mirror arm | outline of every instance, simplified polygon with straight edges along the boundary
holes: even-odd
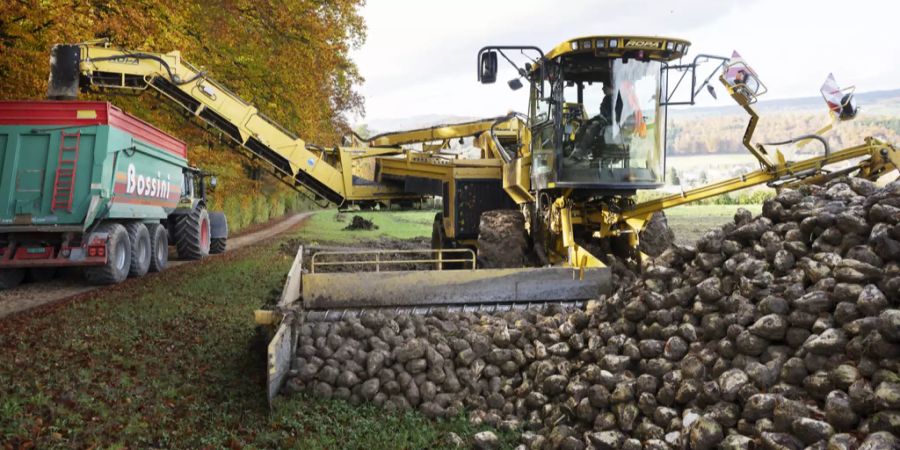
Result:
[[[518,50],[523,52],[528,50],[537,52],[540,56],[539,58],[531,61],[537,62],[544,59],[544,52],[538,47],[532,46],[511,45],[513,46],[487,46],[480,49],[477,54],[476,68],[480,74],[481,62],[481,55],[488,51],[495,50],[499,52],[513,67],[517,69],[517,73],[523,75],[524,70],[516,66],[501,50]]]

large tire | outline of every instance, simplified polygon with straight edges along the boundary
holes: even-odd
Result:
[[[179,258],[189,260],[199,260],[209,255],[210,251],[210,222],[208,213],[206,208],[198,205],[189,214],[181,215],[177,220],[175,227],[175,242]]]
[[[168,263],[168,234],[165,227],[161,224],[157,223],[147,225],[150,238],[150,244],[151,254],[149,268],[149,272],[159,272],[165,269]]]
[[[210,243],[210,247],[209,254],[220,254],[226,252],[227,242],[227,238],[213,238]]]
[[[26,269],[0,269],[0,290],[12,289],[22,283],[26,273]]]
[[[477,243],[479,265],[484,268],[518,268],[526,266],[529,247],[524,215],[519,210],[494,210],[482,213],[479,225],[479,233]]]
[[[148,271],[150,266],[152,251],[151,240],[149,231],[145,225],[141,222],[130,222],[125,224],[126,231],[128,235],[131,248],[131,259],[129,273],[129,277],[143,277]]]
[[[27,278],[32,282],[46,282],[50,281],[56,277],[57,271],[57,267],[44,267],[40,268],[32,268],[28,270]]]
[[[108,238],[106,250],[107,254],[107,262],[103,265],[86,267],[84,271],[85,279],[94,284],[116,284],[122,282],[128,277],[131,264],[131,244],[125,227],[120,224],[112,222],[107,222],[97,226],[96,233],[108,233]]]

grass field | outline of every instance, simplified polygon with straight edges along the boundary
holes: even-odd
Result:
[[[384,212],[361,212],[355,211],[343,213],[331,210],[318,213],[309,221],[303,236],[311,243],[324,243],[347,245],[366,240],[378,239],[383,237],[400,239],[423,238],[430,238],[435,211],[429,210],[422,211]],[[761,212],[761,205],[686,205],[667,210],[666,215],[679,243],[688,244],[697,240],[706,230],[732,220],[735,213],[739,208],[749,209],[755,216]],[[353,215],[359,215],[374,222],[380,228],[376,230],[354,231],[342,230],[350,221]],[[342,221],[336,220],[338,216],[343,216]]]
[[[740,207],[752,212],[754,216],[761,213],[762,205],[686,205],[670,209],[665,212],[670,226],[675,233],[677,243],[692,244],[703,235],[705,231],[733,220],[733,216]]]
[[[370,406],[353,406],[341,401],[322,401],[296,396],[278,399],[271,414],[264,398],[264,341],[258,337],[252,317],[253,310],[279,291],[293,257],[280,251],[280,244],[290,239],[307,240],[324,232],[311,221],[302,231],[290,233],[274,241],[100,291],[91,297],[0,320],[0,448],[205,448],[400,449],[443,448],[448,430],[466,436],[478,431],[461,418],[434,422],[416,413],[389,414]]]
[[[335,210],[327,210],[316,213],[307,223],[303,231],[303,238],[310,243],[348,245],[362,241],[383,238],[405,239],[422,238],[430,238],[435,214],[435,210],[411,211],[387,211],[367,212],[353,211],[340,213]],[[373,222],[379,228],[376,230],[344,230],[354,215],[358,215]]]

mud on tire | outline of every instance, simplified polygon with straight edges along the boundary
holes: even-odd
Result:
[[[479,233],[477,243],[479,265],[484,268],[517,268],[526,266],[529,246],[529,242],[525,227],[525,217],[519,210],[494,210],[482,213],[479,225]]]
[[[114,284],[122,282],[128,277],[131,264],[131,244],[125,227],[118,223],[109,222],[100,224],[94,232],[101,233],[108,233],[109,238],[106,249],[107,255],[107,263],[101,266],[93,266],[85,268],[84,275],[87,280],[94,284]]]
[[[175,242],[179,258],[190,260],[198,260],[209,255],[210,251],[210,222],[208,213],[205,207],[199,205],[194,207],[190,213],[179,217],[175,225]]]
[[[149,272],[158,272],[164,270],[168,263],[168,234],[166,228],[162,225],[158,223],[154,223],[147,226],[150,237],[150,248],[151,252],[149,268]]]

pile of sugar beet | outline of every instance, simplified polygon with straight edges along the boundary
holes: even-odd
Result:
[[[764,204],[761,217],[740,209],[733,222],[707,232],[695,247],[674,245],[645,265],[639,278],[616,277],[622,286],[614,295],[593,301],[583,310],[549,307],[544,310],[494,314],[448,313],[425,316],[388,316],[378,313],[339,322],[303,323],[296,353],[285,392],[307,391],[321,397],[373,403],[388,410],[415,409],[434,419],[466,413],[473,424],[520,431],[522,448],[549,449],[900,449],[900,258],[900,180],[882,187],[861,179],[843,178],[824,185],[785,190]],[[491,449],[499,445],[493,432],[481,432],[466,442],[454,435],[447,443]]]

